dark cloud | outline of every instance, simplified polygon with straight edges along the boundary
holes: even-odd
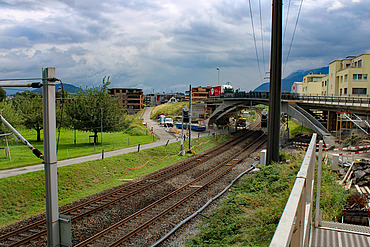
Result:
[[[139,86],[150,91],[154,88],[159,91],[174,90],[184,91],[190,83],[201,85],[213,84],[217,79],[215,68],[221,68],[221,82],[230,81],[245,90],[253,89],[264,80],[258,69],[248,0],[197,1],[153,1],[121,0],[103,1],[99,0],[79,1],[72,0],[56,1],[37,0],[31,1],[0,1],[0,77],[21,76],[27,77],[41,74],[41,67],[55,66],[57,75],[65,82],[72,83],[78,86],[99,84],[104,76],[111,75],[112,86]],[[325,66],[334,59],[339,59],[349,55],[358,55],[369,50],[370,30],[368,26],[370,19],[370,3],[366,1],[355,2],[345,1],[312,0],[304,2],[286,70],[314,68]],[[251,1],[257,49],[262,75],[269,67],[271,12],[271,1],[262,0],[262,26],[260,21],[259,2]],[[301,0],[292,0],[284,44],[284,62],[288,52],[299,6]],[[284,15],[289,7],[284,4]]]

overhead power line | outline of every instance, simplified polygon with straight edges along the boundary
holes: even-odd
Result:
[[[286,31],[287,29],[287,25],[289,17],[290,9],[291,0],[289,0],[288,4],[288,8],[285,22],[284,30],[283,39],[283,43],[284,43]]]
[[[286,60],[284,64],[284,66],[283,73],[284,73],[286,66],[286,65],[288,61],[292,45],[294,40],[295,34],[299,19],[300,15],[303,2],[303,0],[301,0],[299,10],[298,12],[296,21],[292,37],[288,51]]]
[[[256,38],[254,26],[253,17],[252,12],[251,1],[249,0],[249,4],[250,14],[252,29],[254,41],[255,50],[257,62],[259,72],[261,80],[262,82],[262,76],[261,72],[259,59],[257,46],[256,42]]]
[[[262,53],[263,67],[265,73],[266,71],[265,56],[264,51],[264,47],[263,30],[262,15],[261,0],[259,0],[259,7],[260,23],[260,28],[262,45],[261,44],[262,48]]]

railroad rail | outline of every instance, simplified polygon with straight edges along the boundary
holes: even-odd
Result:
[[[226,174],[231,171],[233,167],[242,162],[266,142],[267,138],[263,135],[261,135],[247,146],[235,154],[228,158],[223,162],[207,172],[201,175],[169,194],[165,196],[136,212],[89,238],[76,245],[76,247],[85,246],[119,246],[127,240],[144,229],[148,227],[159,219],[168,214],[172,211],[185,203],[190,199],[221,178]],[[138,225],[139,226],[132,227],[132,225]],[[197,185],[193,187],[192,185]]]
[[[230,147],[234,146],[253,135],[257,135],[255,131],[250,130],[223,144],[186,160],[176,165],[169,167],[144,178],[136,182],[129,183],[118,188],[118,189],[104,195],[80,204],[80,205],[61,211],[61,214],[68,214],[72,215],[72,222],[75,222],[85,217],[103,209],[150,188],[177,175],[185,172],[210,159],[214,156],[231,149]],[[19,246],[40,238],[46,234],[45,220],[43,219],[20,228],[15,231],[12,231],[0,236],[0,246]]]

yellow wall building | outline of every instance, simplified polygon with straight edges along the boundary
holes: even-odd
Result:
[[[327,75],[315,74],[309,74],[303,77],[303,88],[302,95],[313,95],[336,96],[343,96],[366,97],[370,94],[370,80],[367,78],[370,73],[370,54],[364,54],[357,56],[349,56],[344,59],[332,61],[329,65],[329,72]]]
[[[368,76],[370,73],[370,54],[363,54],[358,56],[351,56],[346,58],[342,60],[336,60],[329,64],[329,78],[327,91],[327,95],[344,96],[366,97],[370,92],[370,81],[368,80]],[[325,89],[323,86],[322,90],[324,93]]]
[[[302,95],[313,95],[317,96],[322,94],[322,90],[321,86],[322,78],[326,76],[327,75],[321,74],[313,74],[311,73],[303,77],[302,90]]]

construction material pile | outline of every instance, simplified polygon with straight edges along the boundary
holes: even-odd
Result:
[[[359,186],[369,186],[370,184],[370,160],[365,159],[361,159],[354,163],[352,168],[353,174],[353,183]]]

